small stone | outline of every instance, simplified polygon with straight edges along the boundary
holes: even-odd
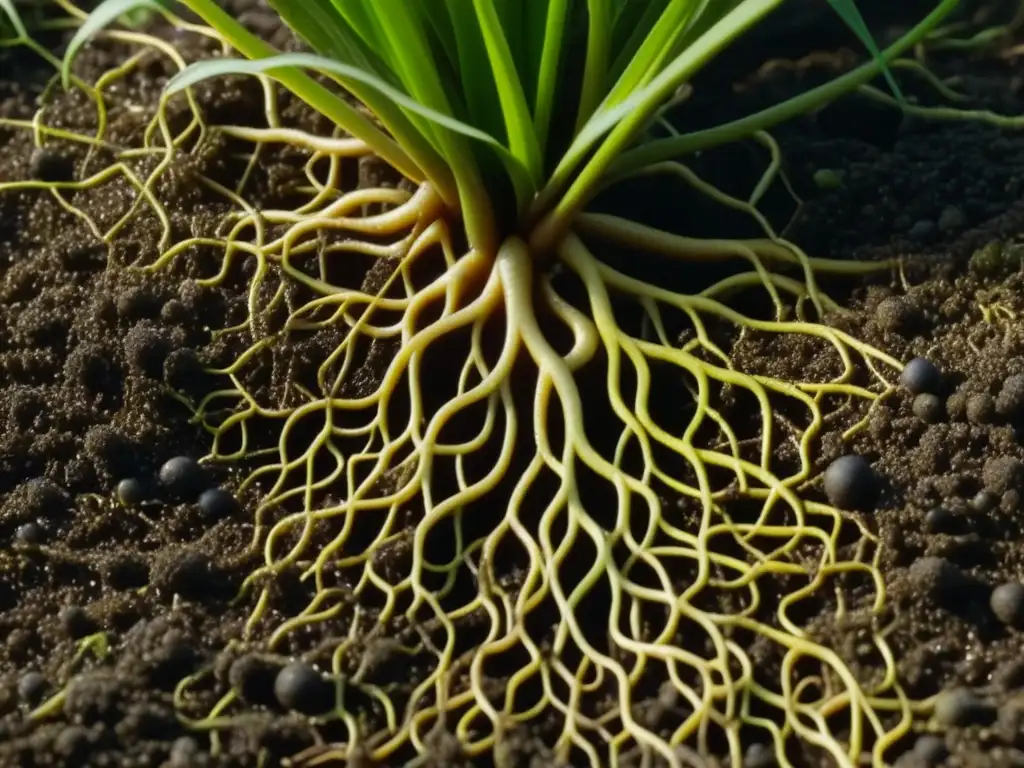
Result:
[[[938,367],[928,359],[921,357],[916,357],[909,361],[904,367],[899,379],[900,385],[912,394],[917,395],[925,393],[936,394],[941,386],[942,382],[942,374]]]
[[[159,481],[176,497],[182,500],[191,500],[197,497],[206,487],[206,479],[204,470],[193,458],[185,456],[179,456],[168,460],[159,470]]]
[[[41,703],[49,686],[49,683],[44,675],[36,671],[28,671],[18,679],[17,690],[19,699],[30,707],[34,707]]]
[[[826,496],[831,504],[838,508],[850,510],[866,510],[872,508],[877,501],[880,491],[879,478],[867,460],[858,455],[850,454],[839,458],[832,462],[823,475],[823,483]]]
[[[220,487],[206,490],[199,497],[198,506],[207,520],[217,520],[231,517],[238,511],[239,505],[234,495]]]
[[[146,492],[143,484],[138,478],[128,478],[120,480],[116,488],[116,495],[119,502],[124,506],[128,508],[136,507],[142,504],[146,499]]]
[[[964,727],[983,724],[991,722],[996,712],[993,707],[979,698],[972,692],[965,688],[955,688],[942,692],[935,701],[934,714],[935,720],[941,725],[948,727]]]
[[[935,395],[927,393],[923,393],[916,396],[912,404],[912,411],[916,417],[925,423],[932,424],[939,422],[942,418],[944,414],[943,402]]]
[[[990,599],[990,606],[993,613],[1003,624],[1016,628],[1024,628],[1024,585],[1016,581],[998,586],[992,591]]]
[[[327,680],[311,665],[300,662],[293,662],[282,668],[275,679],[274,688],[275,696],[282,707],[309,715],[321,714],[331,709],[334,704],[334,694],[333,685]]]
[[[938,229],[943,232],[949,232],[960,229],[964,226],[965,220],[964,214],[960,208],[953,206],[947,206],[941,213],[937,223]]]
[[[953,530],[956,522],[956,518],[954,514],[943,506],[938,506],[931,509],[925,514],[923,522],[925,531],[929,533],[948,533]]]

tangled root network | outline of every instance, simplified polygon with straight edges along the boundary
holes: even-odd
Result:
[[[774,233],[755,205],[779,172],[775,161],[749,200],[718,192],[683,164],[665,164],[644,172],[674,174],[724,207],[745,211],[764,228],[759,240],[689,239],[608,214],[584,213],[553,255],[540,261],[514,238],[493,254],[469,251],[430,186],[352,184],[370,149],[357,140],[284,127],[273,85],[262,79],[266,119],[262,127],[209,124],[191,94],[163,103],[135,147],[103,147],[115,161],[78,182],[9,182],[2,189],[35,187],[53,195],[109,243],[146,220],[159,231],[160,255],[134,268],[156,273],[181,259],[216,260],[210,287],[244,274],[249,283],[248,317],[216,334],[248,348],[217,373],[225,385],[189,406],[213,439],[208,461],[234,463],[248,472],[242,491],[258,495],[252,546],[263,558],[237,597],[252,609],[241,643],[316,663],[338,681],[336,708],[313,724],[332,723],[334,737],[293,762],[314,766],[364,757],[387,764],[413,764],[449,744],[460,757],[513,766],[518,733],[541,739],[553,758],[574,765],[708,765],[713,754],[736,766],[752,741],[769,744],[783,766],[792,741],[815,746],[844,766],[881,753],[910,729],[916,706],[902,695],[881,618],[884,599],[877,541],[861,518],[815,501],[812,445],[829,424],[855,431],[871,402],[888,392],[899,363],[822,321],[839,308],[816,286],[816,276],[891,267],[814,260]],[[176,237],[160,195],[161,183],[213,145],[243,154],[247,171],[228,183],[198,173],[193,179],[226,203],[223,221],[191,238]],[[98,136],[48,127],[46,107],[25,128],[40,141],[102,145],[110,88],[150,56],[183,65],[176,50],[158,38],[124,31],[105,33],[138,52],[95,84],[75,83],[99,108]],[[736,365],[739,345],[797,335],[818,353],[830,350],[835,364],[817,380],[783,380]],[[306,154],[306,180],[291,191],[289,209],[257,210],[245,197],[253,167],[281,147]],[[821,614],[867,615],[876,667],[856,674],[801,623]],[[684,273],[702,263],[734,260],[742,268],[709,286],[685,294],[630,275],[601,254],[656,257],[666,270]],[[127,216],[107,224],[69,202],[68,191],[131,183],[138,197]],[[232,690],[194,728],[225,729],[245,708]],[[286,575],[304,586],[303,603],[275,608],[275,585]],[[195,681],[188,678],[175,695],[184,709]],[[845,598],[844,583],[860,584],[855,602]],[[763,313],[737,311],[737,296]],[[217,41],[211,30],[188,28]]]

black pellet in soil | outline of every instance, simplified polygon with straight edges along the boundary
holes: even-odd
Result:
[[[334,703],[334,695],[333,685],[311,665],[301,662],[293,662],[282,668],[275,678],[274,693],[279,704],[286,709],[309,715],[321,714],[331,709]]]
[[[951,511],[941,505],[928,510],[924,517],[923,522],[924,530],[928,533],[948,533],[952,531],[956,524],[956,517]]]
[[[74,163],[71,158],[59,152],[49,149],[38,147],[32,151],[29,162],[29,171],[32,178],[36,180],[51,183],[71,182],[74,178]]]
[[[990,598],[990,606],[993,613],[1000,622],[1009,626],[1017,628],[1024,627],[1024,584],[1017,582],[1010,582],[996,587],[992,592]]]
[[[239,510],[239,503],[232,493],[220,487],[205,490],[199,497],[198,505],[204,517],[209,521],[224,519],[232,516]]]
[[[145,486],[143,482],[137,478],[124,478],[117,484],[115,493],[118,500],[123,506],[130,508],[137,507],[147,500],[147,494]]]
[[[936,394],[942,385],[942,374],[935,364],[923,357],[917,357],[909,361],[905,366],[900,376],[899,382],[902,387],[912,394],[916,395],[923,394]]]
[[[191,500],[197,497],[207,486],[206,472],[196,460],[186,456],[179,456],[171,459],[163,464],[159,471],[159,479],[162,485],[176,498],[180,500]]]
[[[19,526],[15,532],[15,538],[18,543],[28,546],[36,546],[42,543],[45,539],[45,532],[42,526],[35,522],[28,522]]]
[[[839,458],[832,462],[824,473],[823,479],[824,491],[830,503],[837,508],[852,510],[868,510],[877,502],[880,491],[880,483],[877,475],[865,458],[851,454]]]
[[[19,678],[17,685],[17,691],[19,700],[30,707],[34,707],[42,702],[49,687],[49,683],[45,676],[37,671],[28,671]]]

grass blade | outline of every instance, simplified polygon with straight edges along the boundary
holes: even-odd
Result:
[[[848,26],[860,39],[871,55],[881,66],[883,75],[900,105],[905,107],[905,102],[900,89],[890,69],[887,65],[854,0],[829,0],[830,4]]]
[[[61,77],[63,87],[67,88],[70,83],[70,71],[74,59],[83,45],[126,14],[139,10],[160,11],[160,5],[154,0],[104,0],[89,15],[76,31],[68,45],[62,62]],[[3,0],[5,6],[9,5],[9,0]]]

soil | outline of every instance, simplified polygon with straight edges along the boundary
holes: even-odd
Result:
[[[208,510],[177,500],[155,481],[162,463],[175,456],[203,457],[212,447],[180,395],[194,403],[224,383],[201,369],[231,362],[249,344],[244,334],[214,333],[246,319],[251,267],[241,264],[214,287],[204,285],[220,262],[199,248],[158,271],[140,271],[160,251],[162,231],[156,217],[134,217],[109,247],[53,194],[37,189],[0,191],[0,766],[271,766],[339,734],[277,707],[270,688],[282,656],[265,651],[265,635],[240,643],[252,603],[233,599],[263,555],[250,549],[260,488],[246,488],[236,508]],[[971,689],[988,707],[978,723],[929,726],[923,721],[884,754],[888,764],[929,765],[913,751],[917,733],[937,729],[949,752],[948,766],[1024,766],[1024,680],[1019,631],[998,620],[988,602],[993,586],[1024,579],[1024,382],[1024,258],[1024,153],[1024,127],[975,120],[905,118],[892,106],[857,94],[773,131],[784,152],[786,176],[803,202],[797,209],[779,183],[773,186],[764,207],[788,237],[814,256],[861,260],[904,259],[906,275],[822,281],[847,312],[829,321],[902,360],[925,355],[945,373],[937,411],[899,390],[872,409],[867,425],[846,444],[838,436],[848,421],[830,422],[814,448],[819,468],[850,450],[867,457],[886,481],[875,511],[859,518],[880,540],[878,566],[887,586],[887,636],[907,696],[921,700],[953,686]],[[841,71],[860,56],[831,43],[825,54],[804,55],[837,38],[835,19],[814,17],[772,41],[762,58],[785,56],[762,70],[747,57],[727,59],[696,83],[694,99],[678,116],[680,124],[717,121],[764,106]],[[52,71],[29,51],[10,47],[0,53],[0,183],[38,175],[31,132],[8,121],[31,119],[43,97],[48,125],[86,133],[96,129],[95,109],[80,92],[48,88]],[[232,186],[244,169],[230,142],[216,142],[178,162],[158,190],[174,239],[213,231],[228,207],[193,181],[198,173]],[[967,96],[962,105],[1003,115],[1024,115],[1019,59],[1013,49],[1021,35],[978,52],[935,55],[931,66]],[[679,185],[659,181],[631,210],[629,193],[595,203],[691,234],[754,235],[749,222],[709,209]],[[109,91],[108,143],[136,147],[171,68],[154,56]],[[800,609],[806,632],[838,653],[857,676],[868,675],[878,660],[863,648],[867,586],[851,581],[847,619],[839,622],[828,600]],[[830,368],[821,350],[794,339],[748,334],[732,345],[737,366],[787,379]],[[246,197],[257,208],[286,208],[303,177],[304,152],[269,147],[253,173]],[[211,122],[263,126],[263,94],[254,80],[232,78],[195,89],[204,113]],[[274,352],[246,382],[270,392],[289,376],[304,378],[337,340],[316,333],[291,350]],[[725,190],[748,190],[766,156],[746,145],[709,151],[697,167]],[[63,194],[104,230],[122,217],[136,197],[124,179]],[[552,765],[549,749],[562,724],[538,722],[518,732],[513,751],[522,764]],[[105,148],[87,156],[80,144],[54,140],[56,174],[69,161],[80,179],[113,162]],[[123,59],[131,47],[106,41],[86,48],[75,71],[90,82]],[[218,730],[191,730],[179,715],[201,719],[232,689],[246,712]],[[307,587],[285,577],[272,593],[269,612],[285,617],[308,603]],[[287,124],[326,135],[325,121],[282,93],[281,114]],[[283,42],[287,37],[260,3],[235,2],[248,23]],[[206,466],[207,481],[236,492],[248,467],[240,462]],[[209,43],[156,26],[189,59],[209,54]],[[830,766],[832,758],[810,745],[795,745],[788,757],[797,766]],[[908,97],[926,105],[944,102],[926,82],[901,74]],[[372,387],[391,351],[373,348],[361,368],[362,387]],[[141,480],[148,502],[120,504],[116,488],[125,477]],[[435,764],[469,763],[440,736],[429,745]],[[387,665],[394,680],[423,679],[422,659]],[[309,626],[302,647],[314,648],[337,639],[326,623]],[[750,647],[748,652],[768,674],[783,662],[777,650]],[[175,694],[181,680],[201,673],[181,702]],[[381,558],[400,568],[406,554],[398,546]],[[31,710],[62,690],[65,695],[40,716]],[[882,28],[894,32],[908,19],[887,17]],[[408,627],[394,626],[390,639],[404,641]],[[54,33],[45,42],[58,50],[64,37]],[[739,403],[729,418],[751,418]],[[253,437],[276,444],[276,432]],[[1008,2],[990,8],[1006,17]]]

